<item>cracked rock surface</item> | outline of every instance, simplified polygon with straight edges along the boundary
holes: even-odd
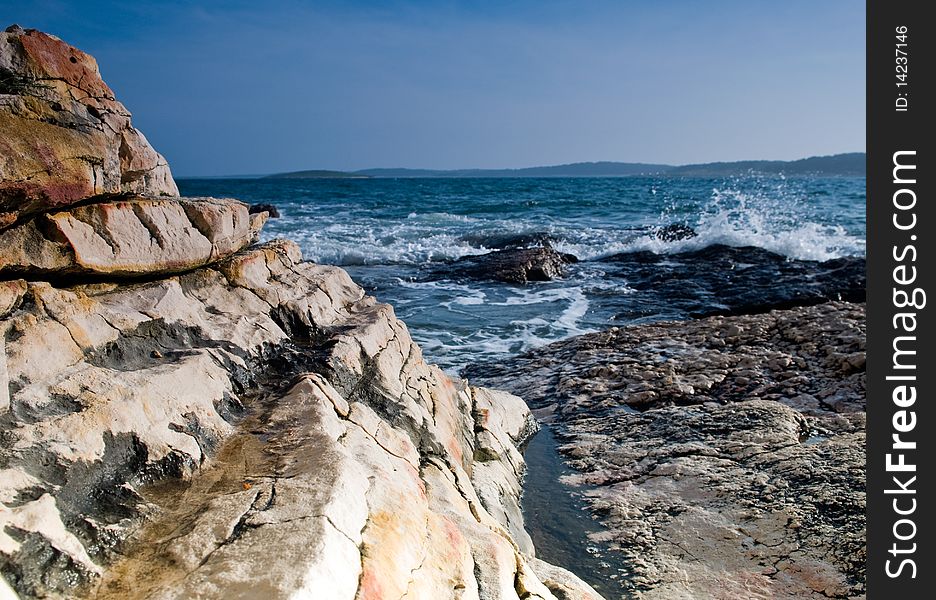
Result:
[[[606,549],[623,575],[619,582],[621,595],[651,599],[694,598],[855,598],[865,596],[865,313],[863,304],[831,303],[745,316],[720,317],[618,328],[557,343],[501,365],[478,365],[465,371],[472,383],[499,387],[521,395],[554,430],[563,459],[576,471],[566,482],[581,489],[588,508],[604,527],[588,540]]]
[[[106,194],[131,193],[158,196],[178,196],[178,190],[165,160],[131,124],[130,114],[102,79],[95,59],[52,35],[12,26],[0,33],[0,154],[0,229],[26,216],[68,206],[90,197]]]
[[[24,223],[0,232],[0,273],[64,276],[78,275],[128,277],[186,271],[227,257],[255,241],[266,218],[266,213],[249,214],[247,205],[235,200],[204,198],[177,199],[130,197],[104,202],[97,202],[37,216]]]
[[[391,308],[369,297],[339,268],[304,263],[292,242],[276,241],[240,252],[217,265],[137,284],[95,283],[62,289],[43,282],[16,280],[0,283],[0,388],[10,391],[0,402],[0,569],[21,597],[202,598],[570,598],[595,599],[599,596],[573,575],[536,560],[517,505],[524,461],[516,447],[536,429],[528,410],[520,398],[454,381],[427,362]]]

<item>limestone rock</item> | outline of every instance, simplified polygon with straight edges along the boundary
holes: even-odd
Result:
[[[269,214],[233,200],[161,198],[178,194],[165,162],[130,124],[130,115],[100,78],[94,59],[48,34],[12,27],[0,35],[0,303],[0,574],[0,596],[11,586],[22,598],[252,598],[556,600],[551,589],[571,590],[573,597],[591,598],[573,575],[536,564],[559,587],[547,587],[531,565],[533,550],[518,503],[524,464],[518,448],[536,427],[528,409],[518,397],[469,386],[428,364],[391,307],[366,296],[342,269],[302,262],[297,245],[280,240],[247,249]]]
[[[533,558],[530,562],[530,566],[548,589],[556,596],[557,600],[601,600],[601,596],[592,587],[570,572],[538,559]]]
[[[125,193],[178,196],[178,191],[165,159],[154,150],[144,136],[132,126],[129,113],[102,79],[95,59],[55,37],[38,31],[12,26],[0,34],[0,153],[0,229],[27,215],[57,209],[95,195]]]
[[[60,289],[46,283],[13,284],[0,326],[10,399],[0,410],[0,524],[0,570],[22,597],[172,598],[227,597],[375,599],[403,597],[485,599],[556,598],[531,565],[517,499],[523,463],[516,446],[532,431],[529,413],[520,398],[467,386],[428,364],[391,308],[368,297],[341,269],[301,262],[296,245],[277,240],[188,273],[135,284],[100,283]]]
[[[501,387],[520,395],[549,419],[563,459],[574,471],[562,480],[584,496],[587,508],[603,527],[585,539],[622,577],[614,582],[621,595],[660,600],[679,598],[854,598],[865,594],[865,374],[863,370],[865,315],[863,304],[835,302],[760,314],[616,328],[563,341],[502,364],[474,366],[465,371],[474,383]],[[550,575],[532,566],[548,585]]]
[[[28,288],[26,281],[22,280],[9,280],[5,281],[0,281],[0,318],[4,317],[18,305]]]
[[[480,388],[471,388],[475,426],[475,463],[471,474],[472,482],[482,503],[497,520],[507,528],[518,547],[526,554],[535,554],[533,543],[525,529],[522,515],[520,511],[521,483],[524,472],[524,463],[518,447],[536,431],[538,426],[521,398],[504,393]]]
[[[12,272],[24,275],[83,275],[136,276],[185,271],[219,260],[236,252],[255,240],[265,219],[265,214],[249,215],[246,205],[235,200],[201,199],[167,199],[132,197],[108,202],[89,204],[35,217],[24,223],[0,232],[0,273]]]

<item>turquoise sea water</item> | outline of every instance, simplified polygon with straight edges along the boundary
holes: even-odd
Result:
[[[865,178],[752,176],[723,179],[646,177],[614,178],[475,179],[183,179],[178,182],[183,195],[234,197],[250,203],[273,203],[283,215],[268,222],[263,237],[286,237],[298,242],[306,259],[342,266],[371,293],[394,306],[430,359],[453,372],[471,362],[499,359],[572,335],[630,322],[686,317],[685,303],[669,302],[661,287],[619,271],[609,256],[648,251],[661,256],[655,267],[665,278],[669,255],[677,262],[684,252],[721,245],[759,247],[802,265],[847,256],[865,255]],[[547,237],[554,248],[581,258],[561,280],[517,286],[445,275],[445,264],[462,256],[486,253],[517,233]],[[653,228],[674,223],[689,225],[699,234],[691,239],[665,243],[652,236]],[[688,265],[699,270],[727,267],[700,262]]]

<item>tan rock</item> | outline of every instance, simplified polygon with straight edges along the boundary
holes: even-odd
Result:
[[[534,568],[517,501],[523,462],[516,446],[530,427],[529,411],[519,398],[467,386],[427,364],[392,309],[366,296],[341,269],[301,262],[296,245],[277,240],[189,273],[131,285],[99,284],[60,289],[46,283],[29,283],[0,325],[9,330],[5,353],[10,394],[3,434],[11,442],[0,449],[0,521],[17,527],[41,513],[44,526],[31,529],[36,544],[0,538],[4,574],[20,595],[113,598],[262,597],[266,598],[519,600],[556,598]],[[22,500],[39,497],[36,507]]]
[[[205,198],[176,200],[135,197],[110,202],[94,203],[36,217],[24,223],[0,232],[0,273],[11,272],[28,275],[90,275],[135,276],[186,271],[218,260],[236,252],[255,240],[265,220],[264,214],[249,215],[247,205],[236,201]]]
[[[513,395],[483,388],[470,388],[475,419],[475,462],[472,466],[471,479],[482,505],[509,533],[521,551],[530,555],[534,554],[533,542],[524,527],[522,514],[520,510],[521,482],[525,467],[523,459],[517,447],[536,431],[537,427],[523,400]]]
[[[0,281],[0,318],[4,317],[12,311],[21,300],[27,289],[27,283],[23,280],[9,280],[7,281]]]
[[[601,600],[602,598],[591,586],[572,573],[568,571],[541,560],[533,558],[530,562],[530,566],[546,587],[560,600]]]
[[[0,34],[0,127],[4,134],[0,140],[0,228],[8,226],[25,215],[64,207],[91,196],[129,192],[154,195],[178,196],[178,191],[165,160],[131,124],[129,113],[102,79],[95,59],[55,37],[35,30],[26,30],[13,26]]]
[[[427,362],[392,308],[368,296],[339,268],[303,263],[297,245],[279,240],[241,252],[257,235],[268,213],[250,215],[247,206],[234,200],[160,198],[179,195],[165,162],[130,123],[130,115],[103,81],[93,58],[48,34],[12,27],[0,35],[0,275],[0,456],[0,595],[7,594],[6,582],[23,597],[168,598],[252,598],[556,600],[531,563],[533,549],[518,506],[524,462],[517,447],[535,427],[522,399],[456,382]],[[563,591],[578,590],[573,576],[539,566]]]
[[[5,340],[6,332],[6,328],[0,329],[0,416],[9,408],[10,397],[9,399],[9,379],[6,356],[6,344]]]

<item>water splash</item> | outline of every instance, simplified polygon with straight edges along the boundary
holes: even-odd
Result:
[[[818,211],[806,204],[808,199],[792,193],[781,184],[769,190],[745,191],[734,188],[714,188],[708,201],[703,204],[691,206],[688,212],[684,206],[666,206],[658,220],[659,227],[674,222],[674,215],[694,214],[694,218],[683,218],[697,233],[697,237],[675,241],[664,241],[656,238],[651,229],[638,236],[627,244],[627,251],[647,250],[663,254],[695,250],[717,244],[739,247],[744,246],[758,247],[793,259],[823,261],[846,256],[860,256],[865,254],[865,241],[863,237],[850,234],[842,225],[823,223]]]
[[[698,249],[713,244],[760,247],[793,259],[818,260],[864,254],[863,189],[852,182],[837,188],[834,183],[814,184],[800,179],[749,176],[724,180],[675,180],[615,182],[616,188],[596,182],[565,182],[562,193],[542,183],[542,199],[530,206],[527,188],[514,197],[507,183],[496,203],[484,195],[492,193],[485,187],[477,198],[470,194],[454,196],[440,188],[439,195],[414,199],[398,189],[390,198],[376,197],[358,210],[350,199],[332,198],[327,206],[314,207],[299,199],[281,205],[285,217],[267,223],[265,237],[280,235],[298,240],[307,259],[339,265],[416,265],[489,252],[495,247],[493,240],[506,235],[548,236],[557,249],[587,260],[640,250],[667,253]],[[667,242],[654,238],[654,229],[675,223],[690,225],[699,234],[695,239]],[[477,214],[463,214],[476,208]]]

